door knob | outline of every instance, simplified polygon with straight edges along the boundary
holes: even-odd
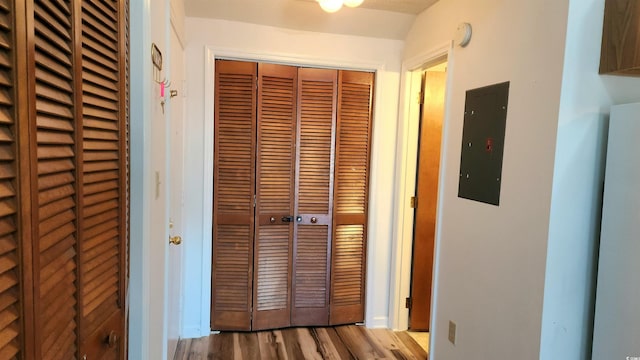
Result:
[[[170,236],[169,239],[169,243],[175,245],[180,245],[182,241],[182,238],[179,236]]]
[[[314,224],[318,222],[316,221],[319,220],[315,217],[312,217],[310,220],[312,221],[310,222]]]
[[[115,331],[111,331],[108,336],[106,340],[107,345],[111,348],[113,348],[116,346],[118,339],[118,337]]]
[[[302,216],[297,216],[296,219],[297,222],[302,222],[303,219]]]

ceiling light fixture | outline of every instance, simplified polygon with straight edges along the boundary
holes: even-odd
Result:
[[[325,12],[332,13],[336,12],[341,9],[343,5],[354,8],[360,6],[365,0],[316,0],[320,6]]]

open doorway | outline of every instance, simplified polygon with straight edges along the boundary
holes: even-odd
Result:
[[[415,171],[415,189],[411,201],[413,224],[411,251],[410,293],[407,300],[408,314],[408,328],[419,343],[428,351],[433,285],[434,260],[438,201],[438,182],[440,175],[441,148],[447,73],[447,60],[444,56],[411,72],[412,93],[417,93],[411,105],[412,110],[409,115],[417,118],[418,126]]]

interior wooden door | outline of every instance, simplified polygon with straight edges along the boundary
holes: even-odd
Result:
[[[30,105],[29,129],[31,153],[27,154],[32,174],[28,180],[32,194],[31,213],[32,224],[35,325],[35,357],[39,359],[70,359],[76,357],[79,331],[78,312],[79,289],[78,284],[78,201],[79,197],[77,177],[78,157],[81,147],[77,146],[76,99],[78,83],[74,77],[73,26],[73,4],[67,2],[55,4],[47,2],[32,2],[33,12],[28,14],[33,20],[35,47],[34,55],[30,60],[30,66],[35,76],[30,79],[30,97],[33,101]]]
[[[291,325],[298,326],[313,325],[328,325],[329,315],[330,265],[333,205],[333,183],[335,132],[337,97],[337,70],[300,68],[298,72],[298,95],[296,171],[295,205],[296,223],[294,230],[293,272]]]
[[[297,67],[269,64],[258,64],[258,105],[256,163],[256,220],[254,246],[254,283],[253,330],[290,326],[293,227],[295,219],[294,202],[296,119]]]
[[[125,316],[124,306],[127,240],[127,137],[125,5],[122,1],[93,1],[56,2],[38,1],[27,5],[34,29],[34,52],[29,64],[35,77],[31,78],[30,133],[32,147],[28,155],[30,163],[31,204],[33,275],[34,283],[35,357],[42,359],[65,359],[85,356],[89,358],[116,359],[124,356]]]
[[[255,192],[255,156],[257,63],[217,60],[215,66],[215,86],[214,175],[213,222],[211,328],[219,330],[250,330],[253,301],[253,248]]]
[[[411,286],[411,300],[409,328],[413,330],[429,330],[431,306],[431,296],[436,224],[437,215],[438,183],[440,163],[442,128],[444,113],[444,96],[446,80],[446,72],[434,71],[425,71],[423,75],[423,89],[424,99],[421,113],[418,164],[418,172],[416,184],[416,200],[414,223],[414,235],[412,269]]]
[[[82,332],[80,354],[90,359],[116,359],[124,356],[122,341],[125,335],[125,277],[127,225],[127,206],[125,206],[127,193],[127,126],[124,120],[127,104],[124,95],[126,90],[125,63],[126,50],[124,37],[125,9],[123,1],[107,0],[84,0],[76,4],[76,11],[81,11],[81,50],[76,52],[81,64],[81,116],[77,116],[78,142],[78,168],[77,175],[79,199],[78,203],[79,225],[79,255],[80,315]]]
[[[300,68],[290,66],[218,60],[216,65],[213,268],[212,281],[212,330],[257,330],[292,326],[314,326],[364,321],[364,297],[369,166],[374,73]]]
[[[128,132],[128,62],[127,1],[20,1],[2,0],[0,4],[0,171],[0,359],[73,359],[78,358],[115,359],[124,358],[125,306],[128,205]]]
[[[367,223],[369,182],[369,168],[371,145],[371,121],[372,115],[374,74],[365,72],[339,71],[338,87],[337,131],[334,188],[333,230],[330,302],[330,324],[354,323],[364,321]]]
[[[0,48],[0,259],[0,322],[0,358],[4,359],[19,358],[34,358],[32,342],[27,342],[25,331],[32,332],[31,318],[24,315],[32,311],[33,298],[29,286],[24,285],[31,281],[31,275],[26,273],[21,258],[31,244],[29,219],[22,218],[20,204],[23,200],[29,204],[29,198],[24,198],[19,195],[22,184],[20,177],[21,168],[18,156],[22,149],[28,150],[29,142],[19,137],[28,132],[18,130],[26,125],[26,121],[19,122],[18,98],[26,98],[26,88],[22,87],[18,90],[17,83],[26,83],[24,40],[20,46],[16,42],[15,20],[18,14],[24,15],[24,8],[16,10],[12,1],[0,1],[0,38],[4,39],[3,44]],[[27,306],[30,311],[24,311]],[[30,348],[26,349],[28,343]]]

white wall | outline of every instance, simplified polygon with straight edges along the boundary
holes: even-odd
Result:
[[[376,83],[370,197],[366,323],[372,327],[386,327],[388,323],[390,256],[394,157],[402,42],[361,37],[297,31],[229,21],[186,18],[187,44],[187,133],[188,145],[185,158],[186,187],[185,202],[185,287],[186,291],[183,336],[187,337],[208,334],[210,315],[211,227],[210,198],[204,194],[211,194],[211,174],[205,174],[205,156],[212,157],[204,137],[213,137],[205,129],[213,129],[211,114],[213,98],[204,99],[205,82],[213,83],[213,78],[206,77],[205,46],[216,56],[222,56],[308,65],[377,70]]]
[[[541,359],[590,359],[592,337],[595,281],[597,264],[603,180],[608,129],[608,118],[610,105],[640,99],[640,79],[598,75],[604,7],[604,0],[570,1],[570,9],[557,140],[547,262],[541,347]],[[603,358],[613,358],[610,353]],[[614,279],[604,279],[608,282]]]
[[[129,358],[144,360],[149,359],[166,360],[167,329],[165,315],[165,304],[167,297],[165,278],[169,270],[166,265],[168,231],[167,186],[169,182],[167,176],[167,118],[160,107],[159,86],[153,81],[150,51],[152,41],[162,50],[166,49],[169,26],[169,0],[153,1],[132,1],[131,8],[131,119],[131,213],[129,306]],[[167,50],[164,54],[165,62],[170,54]]]
[[[452,38],[458,22],[468,22],[474,27],[471,42],[466,48],[455,47],[451,55],[449,65],[450,76],[443,145],[443,178],[441,192],[440,225],[436,248],[436,274],[437,288],[435,313],[432,322],[433,335],[431,357],[439,359],[535,359],[539,357],[542,309],[551,195],[568,7],[569,0],[442,0],[418,16],[406,40],[405,60],[439,46]],[[502,177],[500,207],[457,198],[465,90],[510,80],[510,89]],[[457,343],[453,346],[447,338],[449,320],[457,322]]]

